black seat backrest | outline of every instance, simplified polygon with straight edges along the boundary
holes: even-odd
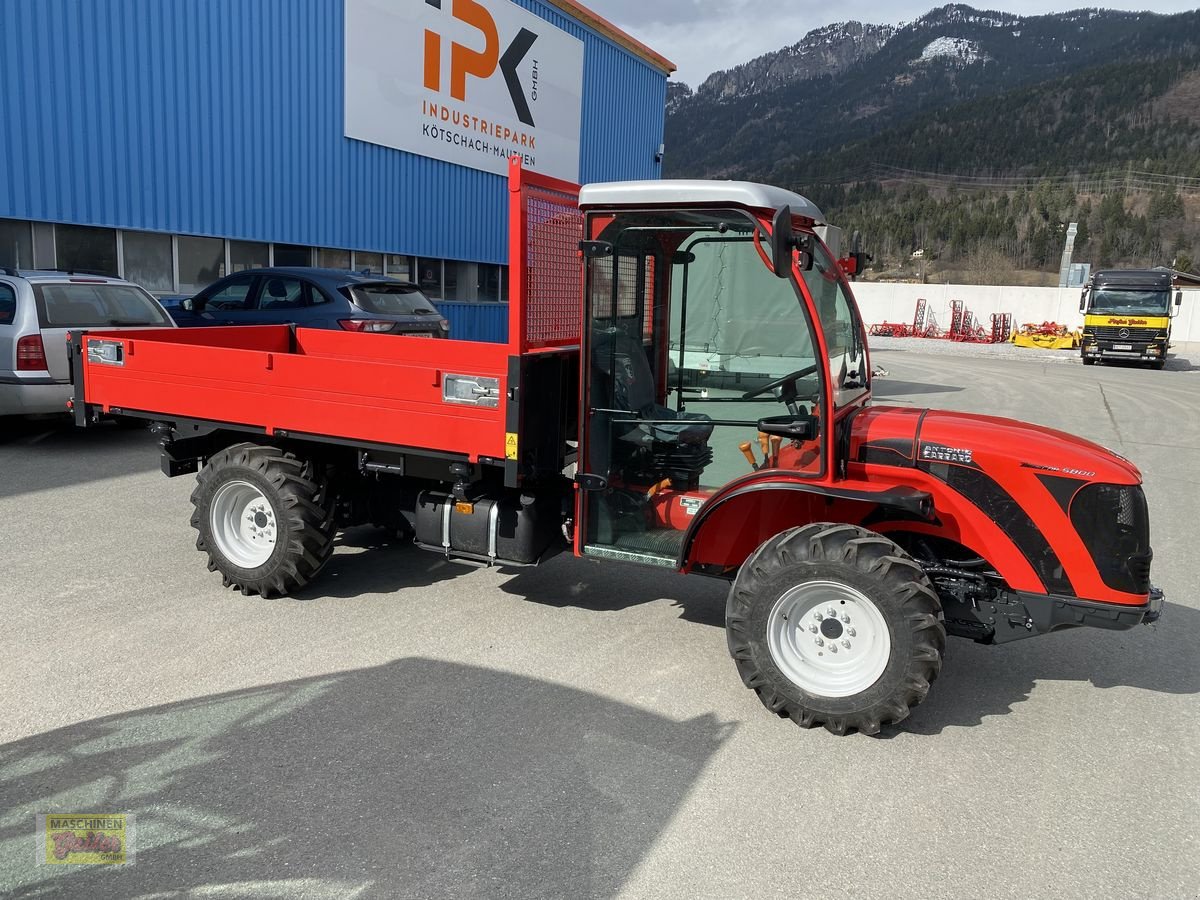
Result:
[[[593,391],[597,400],[602,399],[594,393],[596,388],[611,386],[603,401],[612,400],[616,408],[624,409],[648,418],[655,418],[656,392],[654,377],[642,342],[619,330],[608,332],[597,332],[593,341],[592,364],[597,373],[603,376],[594,380]]]

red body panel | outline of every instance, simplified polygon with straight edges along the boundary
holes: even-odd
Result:
[[[503,345],[297,328],[295,352],[288,352],[291,337],[288,325],[142,331],[137,334],[90,332],[83,340],[122,340],[126,345],[124,366],[89,363],[84,355],[85,400],[108,412],[112,407],[263,427],[270,433],[281,430],[460,453],[475,461],[482,457],[505,458],[505,411],[443,402],[441,381],[446,372],[499,378],[502,397],[507,389],[508,347]]]
[[[1049,543],[1079,598],[1133,606],[1145,605],[1145,596],[1115,591],[1105,585],[1070,518],[1038,475],[1077,479],[1080,487],[1090,483],[1139,485],[1140,474],[1134,465],[1097,444],[1051,429],[989,416],[883,406],[863,408],[853,419],[846,477],[835,481],[836,488],[876,493],[895,488],[914,488],[932,495],[936,523],[911,519],[872,521],[868,526],[881,533],[912,532],[940,536],[967,547],[988,561],[1013,589],[1035,593],[1050,592],[1025,553],[982,508],[946,483],[947,466],[962,465],[981,471],[1017,502]],[[783,469],[761,471],[729,485],[709,500],[714,510],[702,519],[685,565],[736,566],[763,541],[782,530],[815,521],[842,521],[861,524],[877,510],[876,503],[829,498],[785,489],[789,486],[825,484]],[[924,458],[929,444],[955,452],[961,463]],[[766,488],[779,484],[781,490],[761,490],[722,500],[751,486]]]

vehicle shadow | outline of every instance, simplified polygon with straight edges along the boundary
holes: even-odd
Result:
[[[1015,705],[1029,698],[1038,682],[1053,681],[1089,682],[1099,689],[1126,687],[1166,694],[1200,694],[1200,656],[1195,649],[1200,641],[1200,610],[1167,602],[1161,623],[1121,632],[1110,632],[1087,628],[1067,630],[1002,646],[985,646],[950,637],[942,673],[928,698],[901,725],[885,729],[881,737],[893,737],[903,732],[934,736],[946,728],[980,725],[986,717],[1008,714]]]
[[[542,605],[557,608],[574,607],[603,612],[613,612],[665,599],[673,602],[683,620],[723,628],[729,584],[724,581],[696,576],[683,577],[670,569],[659,569],[574,557],[567,551],[534,568],[514,570],[515,575],[501,586],[502,590]]]
[[[74,725],[0,747],[0,791],[6,800],[0,826],[0,892],[7,896],[174,896],[178,895],[350,897],[608,897],[616,894],[670,820],[732,728],[707,715],[680,722],[582,691],[508,673],[412,657],[375,667],[209,696]],[[134,814],[136,864],[129,867],[34,865],[34,816],[47,813]]]
[[[103,422],[95,428],[79,429],[68,416],[38,418],[0,417],[0,498],[120,476],[157,470],[159,456],[156,438],[145,429],[122,428],[114,422]]]
[[[575,558],[564,544],[563,551],[544,559],[537,567],[498,569],[506,578],[499,590],[541,605],[558,608],[571,607],[603,612],[620,610],[665,599],[675,604],[684,620],[723,628],[727,582],[701,578],[683,578],[672,571]],[[312,585],[293,596],[301,601],[332,597],[350,599],[367,594],[389,593],[409,588],[426,587],[470,573],[476,567],[446,560],[435,554],[412,546],[410,539],[398,538],[384,529],[367,527],[344,530],[337,538],[337,551]]]
[[[925,394],[961,392],[965,389],[959,385],[950,385],[903,381],[880,377],[872,380],[872,393],[874,397],[879,398]]]

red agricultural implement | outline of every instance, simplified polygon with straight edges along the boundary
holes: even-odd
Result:
[[[1012,314],[992,314],[991,319],[991,329],[987,330],[961,300],[951,300],[951,323],[948,331],[944,332],[939,328],[936,318],[924,298],[918,298],[912,325],[885,322],[869,326],[869,336],[934,338],[971,343],[1000,343],[1008,340],[1012,330]]]
[[[515,164],[510,179],[510,340],[491,344],[276,326],[75,333],[72,338],[75,421],[86,427],[113,413],[149,420],[160,438],[166,475],[198,473],[191,519],[208,566],[243,594],[287,595],[315,583],[339,528],[375,523],[407,534],[416,546],[447,559],[484,566],[527,566],[560,549],[607,564],[639,564],[725,580],[728,646],[741,677],[770,711],[807,727],[875,732],[908,716],[940,672],[947,633],[994,645],[1077,625],[1122,630],[1159,617],[1163,597],[1150,586],[1149,520],[1137,468],[1098,445],[1049,429],[981,415],[873,405],[866,333],[845,277],[815,232],[824,216],[808,199],[777,188],[737,182],[661,181],[576,186],[522,172]]]

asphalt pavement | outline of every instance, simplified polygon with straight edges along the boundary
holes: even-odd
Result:
[[[46,422],[0,422],[0,623],[0,895],[98,897],[394,897],[1183,898],[1200,896],[1200,566],[1195,526],[1200,489],[1200,359],[1177,358],[1167,372],[1063,363],[1031,351],[1028,359],[934,356],[913,344],[877,352],[877,402],[989,412],[1062,428],[1107,445],[1142,467],[1152,516],[1155,579],[1169,599],[1160,625],[1116,633],[1082,629],[991,648],[952,638],[942,676],[912,717],[876,738],[803,731],[768,714],[739,680],[726,651],[721,584],[659,571],[557,557],[537,569],[514,572],[463,569],[363,528],[344,533],[323,578],[298,599],[260,600],[227,591],[205,565],[189,525],[191,479],[162,477],[152,436],[109,427],[85,432]],[[56,812],[134,814],[137,862],[128,868],[35,865],[35,815]]]

